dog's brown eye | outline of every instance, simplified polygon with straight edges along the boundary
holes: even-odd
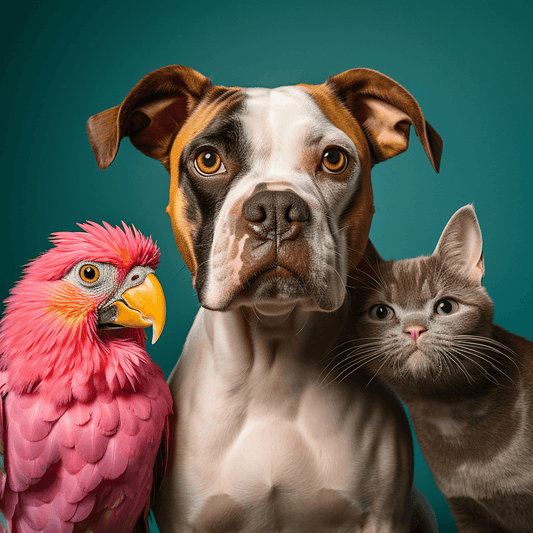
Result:
[[[335,148],[328,148],[324,153],[322,159],[322,169],[326,172],[337,174],[343,172],[346,168],[348,159],[344,152],[339,149]]]
[[[199,172],[205,175],[212,175],[218,173],[224,172],[225,168],[223,164],[219,155],[213,150],[204,150],[196,157],[195,162],[196,167]]]
[[[87,283],[93,283],[97,281],[100,275],[99,271],[97,267],[93,265],[88,264],[81,267],[79,274],[82,280]]]

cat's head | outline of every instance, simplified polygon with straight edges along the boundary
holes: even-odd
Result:
[[[352,356],[355,364],[367,366],[373,373],[396,388],[400,387],[414,392],[435,393],[458,391],[472,384],[482,385],[488,380],[500,380],[497,368],[507,356],[500,355],[490,339],[493,323],[493,304],[481,283],[484,272],[481,232],[473,206],[467,205],[456,212],[446,226],[432,255],[398,261],[384,261],[370,242],[365,253],[366,270],[352,295],[353,314],[355,335],[359,340]]]

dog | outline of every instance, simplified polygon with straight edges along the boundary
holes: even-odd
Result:
[[[414,128],[434,169],[438,172],[442,148],[441,138],[425,119],[415,99],[397,82],[371,69],[353,69],[334,76],[321,85],[301,85],[269,89],[214,86],[204,75],[184,66],[168,66],[149,73],[129,92],[121,104],[91,117],[86,128],[100,170],[111,165],[124,136],[143,153],[161,162],[171,175],[169,213],[178,248],[191,274],[201,306],[169,382],[175,403],[167,476],[153,508],[161,532],[386,532],[433,531],[429,511],[412,505],[413,449],[409,427],[402,407],[383,386],[358,373],[321,385],[333,356],[349,344],[347,282],[356,272],[367,243],[374,209],[371,181],[371,167],[408,149],[410,125]]]

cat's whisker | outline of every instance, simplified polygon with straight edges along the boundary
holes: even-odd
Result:
[[[340,383],[349,376],[370,363],[375,360],[381,358],[386,355],[384,352],[377,352],[367,357],[366,360],[362,361],[359,360],[354,362],[350,365],[346,365],[343,371],[337,375],[338,383]]]
[[[520,372],[520,366],[517,361],[519,358],[515,352],[499,342],[489,338],[475,335],[456,335],[450,338],[448,335],[436,334],[433,336],[438,342],[445,343],[449,346],[453,346],[460,349],[469,349],[474,351],[478,357],[482,357],[496,369],[510,379],[500,367],[504,365],[507,361],[515,366],[515,368]],[[502,361],[493,355],[486,352],[492,352],[500,355],[506,359],[506,361]]]
[[[486,362],[494,369],[499,372],[512,383],[516,386],[516,384],[509,375],[504,372],[501,368],[493,362],[495,359],[480,351],[464,346],[457,346],[460,353],[464,354],[465,352]],[[476,363],[481,367],[483,366]],[[475,363],[472,359],[471,361]],[[499,385],[499,382],[496,383]]]
[[[485,348],[501,355],[510,361],[520,372],[520,367],[517,361],[521,358],[512,350],[499,342],[489,338],[472,335],[461,335],[456,337],[462,342],[470,343],[475,346]]]
[[[338,368],[337,368],[335,373],[330,372],[319,384],[319,387],[329,386],[331,384],[335,382],[340,383],[344,378],[349,376],[352,373],[366,364],[371,361],[366,361],[357,367],[356,361],[343,361],[342,365]],[[342,378],[340,377],[346,375]]]
[[[463,358],[467,360],[471,363],[479,367],[488,380],[499,386],[500,382],[492,375],[488,371],[485,367],[471,357],[469,356],[477,357],[483,359],[478,353],[469,351],[463,348],[464,349],[454,349],[454,351],[458,356]],[[494,365],[488,361],[493,367],[501,372],[504,376],[508,377],[504,372],[500,370]]]
[[[478,343],[471,343],[462,341],[458,341],[455,345],[459,348],[469,349],[478,352],[488,359],[492,360],[496,363],[502,363],[497,358],[486,353],[484,350],[488,350],[497,352],[491,348]]]
[[[357,346],[362,345],[368,343],[365,341],[374,341],[381,342],[381,337],[364,337],[366,338],[354,339],[349,339],[337,345],[328,352],[325,356],[320,359],[319,364],[326,359],[334,352],[344,346],[351,343]],[[332,360],[338,357],[340,354],[332,356]],[[344,351],[340,353],[345,353]]]
[[[341,356],[350,351],[354,354],[358,354],[360,351],[383,344],[382,341],[376,340],[377,341],[368,342],[366,343],[348,347],[331,357],[331,360],[326,367]]]
[[[349,348],[343,351],[339,356],[345,353],[349,352],[349,355],[345,356],[339,361],[331,368],[326,376],[326,378],[334,371],[340,366],[346,364],[344,363],[353,364],[354,362],[363,361],[370,355],[376,351],[376,349],[380,347],[382,343],[374,343],[371,345],[361,346],[356,349]],[[332,364],[338,355],[329,362],[321,374],[327,370],[330,364]]]
[[[377,370],[370,379],[365,387],[366,390],[370,384],[373,380],[380,372],[383,367],[388,361],[391,358],[391,354],[387,353],[385,353],[383,362]]]
[[[348,362],[353,364],[353,359],[357,358],[358,361],[364,360],[368,355],[366,354],[372,354],[376,348],[373,346],[363,346],[362,349],[353,351],[346,357],[333,366],[322,380],[319,385],[321,385],[334,371]],[[336,356],[328,364],[321,373],[318,378],[327,370],[329,365],[338,357],[347,352],[350,352],[351,348],[348,348],[341,353]],[[379,343],[376,343],[376,346],[379,346]]]
[[[448,363],[454,363],[459,370],[464,374],[469,384],[474,384],[475,380],[471,377],[466,368],[460,359],[450,351],[446,351],[448,357],[444,360]],[[450,376],[452,373],[450,370]]]
[[[381,358],[383,354],[381,353],[374,353],[369,355],[363,360],[359,359],[355,361],[345,361],[344,364],[337,370],[340,370],[335,377],[335,380],[339,383],[352,374],[374,360]]]
[[[322,380],[321,385],[334,370],[337,370],[338,373],[335,377],[338,383],[342,382],[347,377],[374,360],[382,357],[386,354],[387,346],[380,342],[379,350],[373,347],[373,349],[366,352],[361,358],[361,352],[351,354],[342,361],[337,364],[336,368],[331,370],[326,377]]]

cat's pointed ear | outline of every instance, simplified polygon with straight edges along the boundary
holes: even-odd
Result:
[[[368,281],[368,279],[373,279],[376,275],[376,267],[380,264],[384,262],[384,260],[370,240],[368,239],[364,254],[356,268],[354,273],[352,274],[353,278],[357,280]]]
[[[474,207],[470,204],[461,208],[454,214],[445,227],[433,255],[438,255],[448,264],[456,268],[466,274],[468,278],[480,285],[485,271],[482,250],[482,235]]]
[[[379,253],[369,238],[363,257],[364,261],[372,265],[376,265],[380,263],[384,262],[384,260]]]

